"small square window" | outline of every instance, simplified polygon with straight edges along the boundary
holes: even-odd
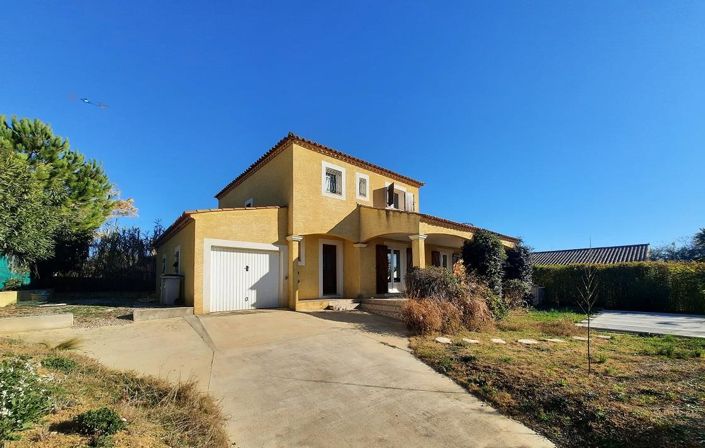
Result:
[[[358,181],[358,192],[359,196],[364,197],[368,196],[367,195],[367,179],[361,177]]]

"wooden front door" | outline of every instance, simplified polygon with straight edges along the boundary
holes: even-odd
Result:
[[[338,293],[337,282],[337,267],[336,263],[337,256],[336,251],[337,247],[335,245],[323,244],[322,247],[322,289],[323,295],[335,295]]]
[[[386,294],[388,290],[388,250],[387,246],[383,245],[376,245],[376,290],[377,294]]]

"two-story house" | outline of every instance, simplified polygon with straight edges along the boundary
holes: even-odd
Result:
[[[218,208],[184,212],[157,241],[157,263],[162,274],[182,274],[181,294],[186,304],[193,307],[196,314],[221,311],[261,308],[288,307],[295,310],[324,309],[336,300],[371,297],[404,292],[406,272],[413,266],[435,265],[450,268],[459,257],[463,242],[473,237],[476,227],[420,213],[420,192],[421,182],[290,133],[217,194]],[[499,234],[504,245],[512,246],[518,239]]]

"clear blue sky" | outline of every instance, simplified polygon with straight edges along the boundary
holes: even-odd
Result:
[[[0,72],[0,113],[46,120],[77,149],[100,161],[125,197],[134,197],[141,216],[122,222],[147,227],[158,217],[168,226],[184,209],[215,207],[214,194],[289,131],[427,182],[420,196],[423,211],[521,237],[539,250],[587,246],[649,242],[659,244],[690,235],[705,224],[705,2],[652,1],[349,2],[210,2],[5,2],[0,17],[3,68]],[[76,101],[83,96],[111,105],[103,111]]]

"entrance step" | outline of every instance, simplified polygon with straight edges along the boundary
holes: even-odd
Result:
[[[357,309],[360,305],[359,300],[355,299],[337,298],[327,298],[323,299],[302,299],[298,301],[296,311],[316,311],[330,309],[328,310],[345,311]]]
[[[401,310],[403,305],[407,299],[398,297],[400,298],[375,298],[363,299],[360,305],[360,309],[367,312],[401,320]]]

